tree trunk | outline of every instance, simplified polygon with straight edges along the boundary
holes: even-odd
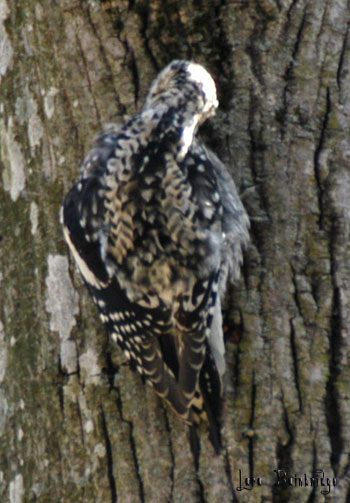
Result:
[[[350,6],[348,0],[154,1],[136,0],[0,1],[0,109],[1,161],[0,196],[0,500],[9,503],[80,502],[145,503],[182,502],[293,502],[350,501],[350,401],[350,245],[350,83]],[[196,469],[189,443],[187,428],[129,368],[119,349],[110,345],[88,294],[64,244],[59,216],[62,199],[77,177],[79,165],[104,122],[122,122],[139,110],[155,73],[174,58],[192,59],[203,64],[217,82],[220,110],[202,129],[202,137],[231,169],[252,222],[250,246],[245,255],[242,279],[229,294],[227,318],[235,328],[227,342],[227,368],[223,423],[223,454],[216,456],[203,427],[199,465]]]

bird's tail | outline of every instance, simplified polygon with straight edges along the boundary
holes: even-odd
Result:
[[[222,448],[221,437],[221,423],[222,401],[222,381],[217,369],[214,359],[208,346],[207,348],[205,360],[200,373],[198,387],[191,404],[192,419],[193,423],[190,428],[190,434],[191,448],[196,462],[198,462],[199,452],[199,443],[197,431],[201,423],[205,423],[209,431],[209,438],[214,448],[216,454],[220,454]]]

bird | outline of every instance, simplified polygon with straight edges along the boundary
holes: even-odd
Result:
[[[62,208],[64,237],[99,311],[100,316],[112,341],[118,344],[133,367],[161,398],[165,400],[186,423],[193,426],[204,417],[209,425],[209,436],[217,453],[221,450],[220,421],[225,365],[225,353],[221,307],[227,284],[239,278],[244,249],[249,241],[249,220],[229,171],[219,159],[200,139],[197,128],[215,113],[218,104],[215,81],[201,64],[185,60],[174,60],[163,69],[152,83],[141,111],[123,125],[110,125],[101,132],[81,166],[78,181],[65,197]]]

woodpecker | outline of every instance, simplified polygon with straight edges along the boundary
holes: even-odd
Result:
[[[174,60],[160,73],[151,86],[141,111],[121,127],[112,125],[101,133],[82,164],[78,181],[66,196],[63,205],[63,222],[65,239],[95,302],[111,339],[119,345],[126,356],[148,384],[190,425],[203,415],[209,420],[210,437],[217,452],[220,448],[219,420],[222,394],[222,378],[225,366],[221,305],[227,282],[239,279],[242,251],[249,241],[249,219],[237,193],[233,180],[225,166],[203,143],[197,135],[198,126],[214,114],[218,104],[215,84],[211,76],[201,65],[186,60]]]

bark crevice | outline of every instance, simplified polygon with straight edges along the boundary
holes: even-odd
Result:
[[[107,470],[110,489],[111,503],[117,503],[118,501],[116,483],[114,476],[114,471],[113,452],[110,438],[108,430],[107,423],[103,407],[101,405],[101,415],[102,427],[105,443],[107,462]]]

